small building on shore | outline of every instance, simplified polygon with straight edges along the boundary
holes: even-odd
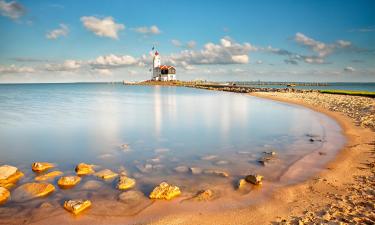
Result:
[[[168,65],[161,65],[161,58],[158,52],[159,51],[155,51],[153,58],[153,63],[152,76],[151,80],[158,81],[172,81],[176,80],[176,71],[175,67]]]

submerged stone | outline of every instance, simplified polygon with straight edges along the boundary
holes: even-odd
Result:
[[[86,209],[91,206],[91,201],[87,200],[83,200],[80,199],[76,200],[69,200],[64,202],[64,208],[68,211],[76,215],[80,213]]]
[[[201,157],[201,160],[212,160],[217,158],[219,156],[215,155],[209,155]]]
[[[119,180],[117,184],[117,188],[120,190],[125,190],[130,189],[134,187],[136,183],[135,179],[130,178],[126,176],[121,176],[120,175]]]
[[[249,175],[245,177],[245,180],[250,183],[257,185],[261,185],[262,183],[263,176],[255,174],[253,175]]]
[[[155,187],[151,193],[149,197],[152,199],[164,199],[169,200],[180,195],[181,193],[179,187],[171,185],[165,182],[162,182],[162,183]]]
[[[118,174],[114,172],[109,169],[106,169],[102,170],[98,172],[97,171],[94,175],[98,177],[98,178],[105,179],[103,180],[111,179],[118,176]]]
[[[5,189],[7,188],[1,187],[0,188],[0,205],[6,203],[6,202],[10,196],[10,194],[9,190]]]
[[[87,190],[96,190],[102,187],[103,186],[103,182],[95,180],[90,180],[88,181],[82,185],[82,189]]]
[[[242,190],[243,189],[247,187],[248,182],[244,179],[240,179],[238,183],[238,189]]]
[[[70,188],[78,184],[81,180],[82,179],[78,176],[65,176],[61,177],[58,181],[58,184],[60,188]]]
[[[0,187],[9,188],[16,184],[20,178],[24,176],[24,174],[20,171],[16,167],[7,165],[4,165],[0,167]]]
[[[32,170],[35,172],[42,172],[46,170],[54,167],[55,165],[51,163],[45,162],[36,162],[32,164]]]
[[[207,201],[212,200],[214,196],[214,192],[212,190],[208,189],[207,190],[203,190],[198,192],[196,196],[193,198],[199,201]]]
[[[195,175],[200,174],[202,173],[202,169],[198,167],[191,167],[190,169],[191,173]]]
[[[16,189],[14,190],[12,200],[13,200],[17,202],[26,201],[34,198],[41,197],[45,196],[51,193],[55,190],[55,188],[52,184],[46,183],[27,183],[20,186]]]
[[[44,181],[50,179],[52,179],[63,174],[63,172],[59,171],[53,171],[48,173],[35,177],[36,182],[37,181]]]
[[[186,166],[178,166],[174,168],[175,171],[181,173],[187,173],[189,170],[190,169]]]
[[[93,165],[91,165],[83,163],[80,163],[76,166],[75,170],[77,174],[77,175],[81,176],[82,175],[86,175],[95,173],[95,171],[93,169]]]
[[[133,205],[137,204],[144,198],[144,194],[142,192],[133,190],[129,190],[131,191],[127,191],[120,194],[118,198],[119,198],[119,202],[120,201],[127,204]]]
[[[224,177],[228,177],[230,175],[227,172],[219,170],[207,169],[208,170],[204,170],[203,173],[206,174],[211,175],[215,175]]]

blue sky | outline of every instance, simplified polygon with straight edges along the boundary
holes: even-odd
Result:
[[[86,81],[141,80],[150,78],[151,47],[155,44],[162,57],[162,63],[174,65],[177,69],[177,78],[183,80],[203,79],[214,80],[317,81],[375,81],[375,1],[363,1],[359,0],[347,1],[286,1],[199,1],[195,0],[187,1],[80,1],[76,0],[54,1],[18,1],[0,0],[0,82],[63,82]]]

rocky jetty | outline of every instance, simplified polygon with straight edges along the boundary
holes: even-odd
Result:
[[[61,177],[58,181],[58,186],[61,188],[67,189],[65,188],[71,188],[78,184],[81,180],[82,179],[78,176],[65,176]]]
[[[32,199],[45,196],[51,193],[55,190],[55,188],[52,184],[46,183],[27,183],[20,186],[13,191],[12,198],[13,201],[18,202],[26,201]]]
[[[6,202],[10,196],[10,192],[8,191],[9,190],[3,187],[0,187],[0,205],[6,203]]]
[[[98,172],[97,171],[94,175],[97,177],[105,180],[114,178],[118,176],[118,174],[114,172],[109,169],[106,169],[102,170]]]
[[[93,165],[85,164],[86,163],[81,163],[77,165],[75,169],[77,175],[80,176],[87,175],[95,173],[94,168],[93,170]]]
[[[36,181],[44,181],[55,178],[55,177],[60,176],[64,173],[60,171],[53,171],[42,175],[40,175],[36,177],[35,178]]]
[[[8,165],[2,165],[4,166],[0,166],[0,187],[9,188],[16,184],[20,178],[24,176],[24,174],[20,171],[19,171],[17,167],[12,166]]]
[[[255,185],[260,185],[262,184],[263,176],[255,174],[253,175],[247,175],[245,178],[246,181]]]
[[[69,200],[64,202],[64,208],[68,211],[74,214],[75,215],[77,215],[91,206],[91,201],[87,200],[83,200],[79,199],[80,200]]]
[[[171,185],[165,182],[162,182],[162,183],[155,187],[149,196],[152,199],[162,199],[169,200],[174,198],[180,195],[181,193],[179,187]]]
[[[120,190],[127,190],[133,188],[136,184],[136,180],[123,175],[121,176],[120,176],[117,184],[117,188]]]
[[[42,172],[49,169],[54,167],[55,165],[51,163],[45,162],[36,162],[32,164],[32,170],[35,172]]]

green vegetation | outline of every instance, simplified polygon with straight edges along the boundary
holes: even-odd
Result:
[[[339,90],[320,90],[320,93],[337,94],[347,95],[362,96],[375,98],[375,92],[363,91],[355,91]]]

